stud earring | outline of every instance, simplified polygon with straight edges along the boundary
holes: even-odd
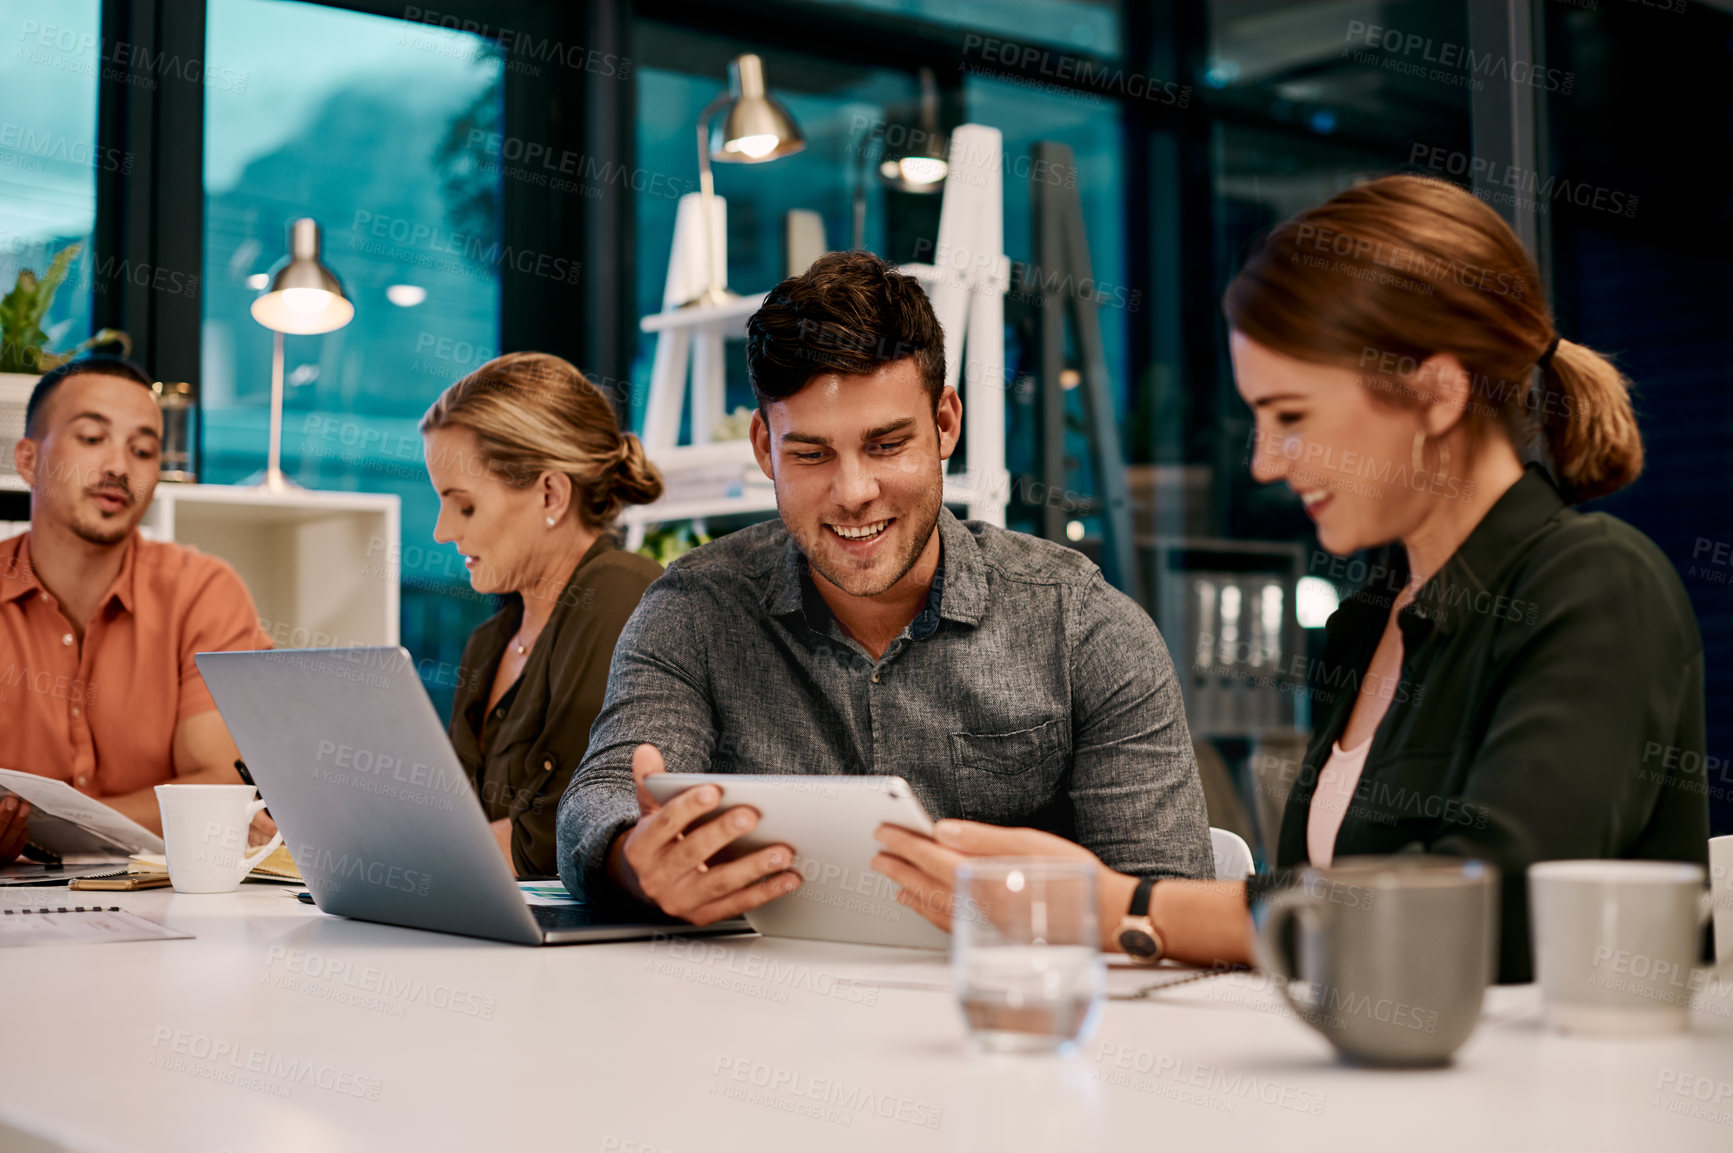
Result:
[[[553,516],[548,516],[546,519],[546,525],[550,528],[554,527],[556,521]]]

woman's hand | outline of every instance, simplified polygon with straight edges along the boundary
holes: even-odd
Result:
[[[1118,924],[1137,881],[1109,869],[1090,851],[1059,836],[1029,828],[1008,828],[961,820],[938,821],[933,839],[886,823],[874,833],[883,850],[872,860],[872,868],[899,884],[898,900],[949,933],[952,927],[956,867],[967,857],[1010,856],[1076,860],[1093,863],[1097,871],[1098,921],[1103,949],[1116,948]]]
[[[512,826],[509,818],[502,818],[489,823],[490,830],[497,845],[515,876],[515,870],[513,863],[511,844],[512,840]]]
[[[278,827],[272,817],[266,812],[262,810],[253,817],[249,827],[248,842],[249,850],[254,849],[267,843],[278,831]]]

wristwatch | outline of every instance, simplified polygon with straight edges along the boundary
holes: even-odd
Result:
[[[1154,963],[1162,957],[1164,949],[1162,938],[1148,915],[1150,896],[1159,878],[1145,877],[1140,880],[1133,894],[1128,910],[1121,920],[1118,931],[1118,943],[1128,956],[1145,963]]]

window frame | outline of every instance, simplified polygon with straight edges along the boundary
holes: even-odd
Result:
[[[1195,85],[1188,109],[1092,89],[1070,73],[1016,60],[994,63],[998,73],[1108,99],[1118,110],[1125,166],[1119,208],[1127,249],[1127,287],[1151,302],[1152,322],[1127,329],[1128,379],[1119,383],[1122,403],[1134,403],[1138,378],[1158,363],[1171,369],[1155,386],[1200,398],[1198,386],[1219,376],[1218,319],[1213,289],[1213,204],[1207,177],[1213,125],[1229,121],[1304,139],[1305,126],[1211,103],[1209,90]],[[505,27],[632,60],[639,21],[735,37],[825,60],[910,71],[933,67],[951,107],[961,91],[956,55],[968,30],[900,15],[788,0],[605,0],[556,5],[527,0],[441,0],[440,14],[472,22],[493,39]],[[503,348],[536,347],[565,357],[601,380],[628,381],[638,337],[631,293],[609,287],[636,283],[634,197],[573,198],[522,182],[505,182],[503,242],[524,250],[557,252],[584,264],[579,285],[557,284],[501,268],[500,339]],[[204,87],[181,76],[162,76],[156,86],[133,88],[122,75],[99,78],[98,144],[134,155],[132,173],[98,172],[94,259],[132,267],[202,269],[203,183],[184,174],[203,171]],[[507,69],[505,132],[629,169],[635,165],[636,82],[594,71],[556,69],[537,77]],[[197,296],[155,292],[132,279],[93,302],[92,325],[122,328],[133,337],[135,354],[164,378],[200,383],[202,304]],[[1176,0],[1168,6],[1121,0],[1121,55],[1108,58],[1053,48],[1097,68],[1123,68],[1188,84],[1201,73],[1208,47],[1208,0]],[[103,39],[200,60],[205,52],[206,0],[102,0]],[[1471,132],[1476,152],[1540,171],[1548,154],[1543,111],[1527,89],[1492,86],[1473,101]],[[1470,40],[1500,51],[1540,51],[1538,0],[1512,0],[1509,18],[1491,21],[1470,8]],[[407,8],[395,0],[294,0],[403,21]],[[1550,245],[1532,211],[1511,223],[1536,244],[1544,277],[1551,278]],[[1131,448],[1139,459],[1172,456],[1167,430],[1155,429],[1152,443]],[[1226,402],[1219,389],[1199,401],[1215,409]],[[611,396],[623,417],[630,413],[630,397]]]

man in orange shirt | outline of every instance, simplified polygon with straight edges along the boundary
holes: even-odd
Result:
[[[149,506],[159,476],[161,417],[143,370],[121,358],[92,356],[44,374],[29,400],[24,438],[15,445],[14,467],[31,488],[31,530],[0,545],[0,766],[61,779],[152,830],[162,829],[153,786],[164,783],[240,784],[234,745],[194,664],[199,651],[270,648],[247,589],[228,563],[176,544],[144,541],[136,529]],[[26,843],[29,806],[16,796],[0,799],[0,865],[15,858]]]

